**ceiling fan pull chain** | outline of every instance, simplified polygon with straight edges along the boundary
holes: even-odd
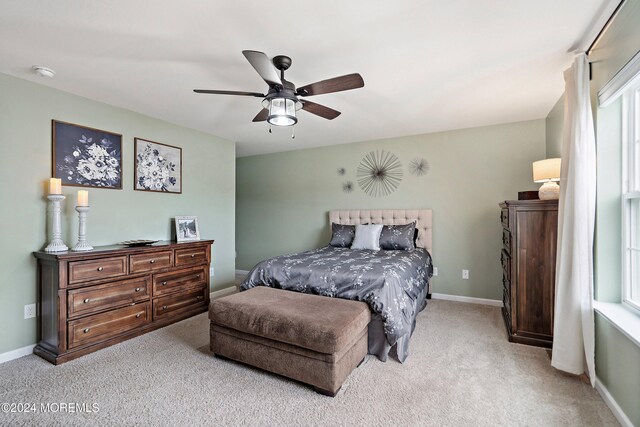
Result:
[[[272,131],[272,128],[270,124],[269,128],[269,132],[271,135]]]
[[[292,134],[291,138],[294,139],[295,139],[295,126],[292,126]]]

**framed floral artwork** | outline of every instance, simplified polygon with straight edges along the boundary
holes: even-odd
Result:
[[[141,191],[148,191],[172,193],[182,194],[182,150],[181,148],[139,138],[134,138],[135,164],[134,189]]]
[[[61,179],[62,185],[69,186],[96,187],[101,188],[122,189],[122,135],[97,129],[56,120],[52,120],[52,176]]]
[[[176,238],[178,242],[191,241],[200,240],[200,233],[197,216],[176,216],[175,220]]]

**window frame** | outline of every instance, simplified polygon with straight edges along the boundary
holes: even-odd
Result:
[[[623,93],[622,108],[622,191],[621,199],[622,223],[622,303],[640,313],[640,266],[634,266],[632,260],[632,252],[640,252],[640,206],[633,207],[633,200],[640,200],[640,76],[636,76],[632,85]],[[632,241],[632,236],[636,236],[638,242]],[[635,276],[636,284],[632,283]],[[636,299],[631,299],[635,293]],[[635,243],[637,247],[631,247]],[[636,221],[631,220],[635,217]]]

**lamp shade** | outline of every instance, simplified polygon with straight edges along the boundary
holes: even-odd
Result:
[[[533,163],[533,178],[534,182],[538,183],[552,181],[560,181],[561,159],[559,158],[551,158],[534,162]]]

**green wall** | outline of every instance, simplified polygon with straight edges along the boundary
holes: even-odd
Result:
[[[51,175],[51,119],[67,121],[123,134],[123,190],[89,189],[91,209],[88,221],[88,241],[94,245],[112,244],[123,240],[139,238],[170,239],[170,219],[176,215],[198,215],[202,237],[216,240],[212,254],[215,276],[212,281],[214,289],[234,284],[235,144],[216,137],[22,80],[0,74],[0,233],[2,240],[0,247],[0,327],[0,353],[36,343],[36,319],[23,320],[23,305],[36,302],[36,263],[31,253],[44,247],[46,240],[46,215],[45,182]],[[133,191],[133,140],[136,136],[183,147],[183,195]],[[78,187],[62,187],[67,196],[63,217],[64,240],[68,245],[75,244],[77,232],[77,213],[73,210]]]
[[[328,210],[340,209],[432,208],[434,221],[433,258],[440,275],[433,280],[433,292],[501,300],[501,270],[500,265],[501,229],[498,203],[506,199],[517,199],[517,191],[536,190],[538,186],[532,182],[531,162],[545,158],[545,120],[530,121],[407,137],[339,145],[273,154],[238,158],[237,165],[236,236],[238,256],[236,262],[239,269],[249,269],[258,262],[272,256],[326,245],[329,239]],[[372,150],[387,150],[397,155],[403,165],[404,176],[399,188],[389,196],[377,198],[368,196],[357,186],[356,169],[362,157]],[[415,158],[425,158],[431,167],[425,176],[418,177],[408,173],[408,162]],[[354,192],[344,193],[341,185],[347,181],[354,182]],[[461,269],[470,269],[470,280],[461,280]],[[336,170],[341,167],[347,168],[346,176],[339,176]]]
[[[598,377],[605,385],[620,407],[635,426],[640,426],[640,352],[638,346],[625,336],[605,318],[597,314],[595,318],[596,346],[596,372]]]
[[[554,106],[546,118],[545,125],[546,123],[546,158],[556,158],[561,157],[561,152],[563,133],[564,107],[564,95],[559,98],[559,99]]]

